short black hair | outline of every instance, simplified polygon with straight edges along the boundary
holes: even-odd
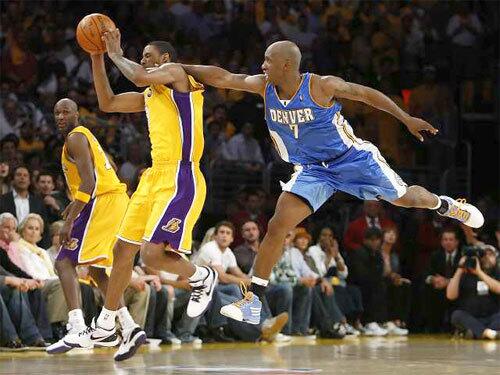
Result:
[[[171,43],[164,41],[153,41],[148,43],[148,45],[151,45],[157,48],[161,55],[167,53],[171,56],[170,57],[171,62],[175,62],[177,59],[177,54],[175,49],[172,45]]]
[[[383,238],[383,234],[381,230],[377,228],[373,227],[373,228],[367,228],[364,234],[364,239],[375,239],[373,238],[381,239]]]
[[[19,165],[17,165],[13,170],[12,176],[13,174],[14,176],[17,171],[18,170],[22,168],[27,170],[31,178],[31,172],[27,165],[21,164]]]
[[[49,176],[51,177],[54,184],[55,184],[56,180],[54,175],[50,172],[47,170],[43,170],[37,175],[36,180],[37,184],[42,176]]]

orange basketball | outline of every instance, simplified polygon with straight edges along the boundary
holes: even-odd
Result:
[[[112,30],[116,28],[115,24],[108,16],[98,13],[94,13],[84,17],[79,23],[77,27],[76,34],[77,41],[81,48],[90,53],[102,53],[106,51],[105,43],[101,39],[101,37],[104,32]]]

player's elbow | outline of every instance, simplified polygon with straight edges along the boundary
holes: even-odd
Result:
[[[99,106],[99,110],[103,112],[108,113],[113,112],[112,101],[113,100],[105,101],[101,101],[101,100],[98,102]]]

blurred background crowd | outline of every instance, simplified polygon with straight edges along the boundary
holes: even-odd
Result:
[[[1,1],[0,46],[0,194],[0,283],[5,311],[10,311],[11,329],[1,313],[0,346],[36,345],[61,336],[67,313],[52,262],[57,251],[61,214],[69,201],[60,162],[63,140],[55,125],[52,110],[56,100],[68,96],[80,105],[80,122],[91,129],[115,163],[118,174],[132,193],[150,160],[147,124],[145,114],[106,114],[99,111],[88,55],[75,43],[75,26],[84,15],[98,11],[110,16],[120,29],[125,56],[138,62],[145,44],[152,40],[170,40],[176,48],[181,62],[219,65],[233,72],[259,74],[266,45],[281,39],[293,40],[302,50],[304,71],[334,75],[379,89],[414,116],[422,117],[439,129],[439,136],[420,145],[392,116],[356,102],[343,101],[343,111],[359,137],[373,141],[405,181],[472,199],[486,217],[486,225],[475,233],[425,210],[402,210],[377,202],[362,202],[340,193],[290,235],[281,261],[273,273],[277,287],[269,290],[269,317],[288,311],[292,317],[282,334],[309,335],[311,327],[326,338],[361,332],[371,334],[451,331],[453,312],[460,305],[446,298],[446,290],[465,249],[480,248],[481,265],[498,273],[497,254],[500,238],[498,134],[499,130],[499,3],[492,1],[345,1],[341,0],[255,1],[110,1],[91,4],[85,1],[13,1]],[[287,181],[292,168],[280,161],[267,134],[261,98],[249,94],[205,87],[205,148],[202,167],[208,183],[207,201],[195,234],[197,240],[193,262],[219,265],[224,275],[220,301],[238,294],[238,281],[247,282],[254,257],[279,193],[279,180]],[[138,258],[127,301],[134,318],[147,327],[148,335],[171,343],[176,340],[190,342],[200,336],[204,341],[265,338],[265,330],[250,333],[221,320],[215,313],[195,322],[181,313],[189,295],[188,282],[144,268]],[[84,268],[80,269],[86,317],[94,316],[101,300]],[[109,63],[109,78],[115,92],[138,90]],[[499,313],[498,300],[479,314]],[[15,317],[23,308],[33,314]]]

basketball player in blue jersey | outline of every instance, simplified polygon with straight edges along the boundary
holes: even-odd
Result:
[[[186,72],[200,82],[217,87],[245,91],[258,94],[265,99],[265,117],[270,134],[281,157],[286,161],[295,164],[295,172],[288,183],[283,185],[283,191],[277,202],[275,213],[268,225],[268,231],[257,254],[250,292],[245,293],[243,299],[221,309],[221,314],[237,320],[255,324],[259,323],[262,300],[271,270],[281,255],[281,250],[286,234],[315,211],[338,190],[345,192],[365,200],[383,199],[397,206],[432,209],[442,215],[454,218],[473,228],[481,227],[484,221],[483,216],[477,208],[463,200],[455,200],[446,196],[438,196],[419,186],[407,186],[385,161],[376,146],[355,136],[349,123],[341,114],[341,106],[337,100],[341,98],[363,102],[378,109],[389,113],[402,122],[414,136],[423,141],[422,133],[437,134],[437,130],[425,121],[408,115],[383,93],[368,87],[345,81],[337,77],[300,72],[301,52],[295,44],[289,41],[279,41],[267,48],[262,66],[263,74],[251,76],[242,74],[233,74],[216,66],[183,65]]]

